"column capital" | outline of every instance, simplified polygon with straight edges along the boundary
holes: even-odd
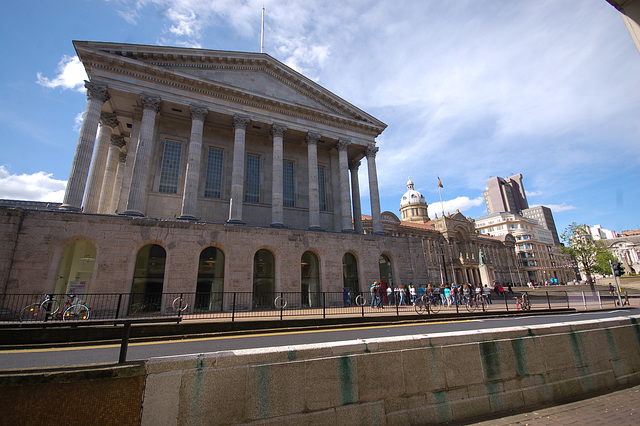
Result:
[[[361,165],[361,163],[358,159],[358,161],[350,161],[349,164],[349,169],[352,170],[358,170],[360,165]]]
[[[305,142],[309,145],[317,145],[317,143],[319,140],[321,136],[320,134],[312,132],[308,132],[306,136],[305,137]]]
[[[346,139],[339,139],[337,144],[337,148],[339,152],[346,151],[351,144],[351,141],[350,141]]]
[[[191,119],[194,120],[199,120],[204,122],[209,111],[207,107],[206,106],[193,104],[194,105],[190,105]]]
[[[126,163],[127,153],[125,153],[121,152],[118,159],[119,163]]]
[[[102,102],[106,102],[110,97],[107,91],[107,86],[103,84],[96,83],[89,81],[85,80],[84,85],[87,90],[87,99],[96,99]]]
[[[151,110],[156,113],[160,111],[161,105],[161,98],[144,93],[140,95],[142,103],[143,110]]]
[[[271,133],[272,137],[278,137],[283,138],[284,134],[288,129],[284,124],[277,123],[273,123],[271,129]]]
[[[113,129],[114,128],[118,126],[117,114],[111,113],[101,112],[100,119],[100,124],[104,126],[107,126]]]
[[[246,116],[238,115],[234,115],[233,120],[233,126],[235,130],[239,129],[243,130],[247,130],[246,129],[251,120],[250,117]]]
[[[377,153],[379,149],[379,147],[371,146],[367,146],[365,150],[365,154],[367,158],[375,158]]]
[[[125,147],[126,143],[123,136],[119,135],[113,135],[112,133],[111,137],[110,144],[115,147],[120,148]]]

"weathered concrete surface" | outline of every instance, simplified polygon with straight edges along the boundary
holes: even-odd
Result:
[[[508,411],[640,383],[640,317],[543,326],[517,327],[496,331],[457,332],[446,335],[420,335],[252,350],[245,350],[151,359],[146,365],[147,376],[142,407],[142,424],[225,424],[234,423],[289,424],[424,424],[457,421],[488,414]]]

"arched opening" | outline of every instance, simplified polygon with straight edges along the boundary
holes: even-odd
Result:
[[[386,303],[388,302],[387,295],[387,288],[393,286],[392,266],[390,259],[385,255],[383,254],[379,256],[379,269],[380,283],[382,291],[383,297],[383,302]]]
[[[254,256],[253,279],[253,308],[270,308],[274,306],[273,303],[275,296],[275,263],[273,254],[269,250],[261,249],[256,252]]]
[[[138,253],[136,260],[130,300],[130,313],[143,312],[155,312],[160,310],[166,260],[166,252],[164,248],[158,245],[152,244],[143,247]]]
[[[194,309],[201,311],[222,311],[224,275],[224,268],[225,258],[223,252],[219,249],[215,247],[208,247],[200,253],[197,279],[195,303]]]
[[[96,256],[96,247],[90,242],[85,240],[81,240],[68,245],[64,251],[59,268],[54,292],[57,294],[72,294],[81,295],[89,293]]]
[[[354,255],[350,253],[346,253],[343,257],[343,286],[349,294],[350,301],[352,305],[356,296],[360,293],[358,278],[358,272],[357,261]]]
[[[302,306],[315,307],[320,306],[320,278],[318,257],[313,252],[307,251],[301,256],[301,296]]]

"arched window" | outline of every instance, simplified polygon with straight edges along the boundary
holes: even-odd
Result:
[[[350,253],[346,253],[343,257],[343,286],[351,293],[352,297],[357,296],[360,292],[358,278],[358,270],[356,258]]]
[[[225,256],[221,250],[215,247],[208,247],[200,253],[196,291],[195,304],[194,309],[202,311],[222,311]]]
[[[138,253],[136,260],[130,300],[130,313],[141,312],[152,312],[159,311],[161,307],[161,303],[166,259],[166,252],[164,248],[158,245],[152,244],[143,247]]]
[[[269,308],[274,306],[273,302],[275,298],[275,264],[273,254],[268,250],[263,249],[257,251],[254,256],[253,279],[253,304],[254,308]]]
[[[318,257],[313,252],[307,251],[301,256],[301,298],[303,306],[315,307],[320,306],[320,278]]]
[[[389,259],[386,255],[382,254],[379,258],[379,270],[380,282],[384,281],[386,283],[385,290],[386,286],[390,286],[393,284],[392,269],[391,261]]]
[[[91,242],[82,240],[69,244],[64,251],[59,268],[54,292],[57,294],[64,294],[71,293],[81,295],[89,293],[96,256],[96,248]]]

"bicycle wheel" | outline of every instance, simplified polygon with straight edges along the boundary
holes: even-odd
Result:
[[[415,309],[418,314],[422,315],[427,313],[427,306],[422,299],[417,299],[414,306]]]
[[[367,303],[365,297],[361,295],[357,295],[359,296],[356,296],[355,301],[356,305],[361,306],[365,305]]]
[[[56,299],[51,298],[53,299],[46,300],[42,302],[41,303],[41,310],[45,313],[50,315],[54,315],[60,311],[60,302]]]
[[[531,305],[529,299],[527,298],[525,298],[522,305],[523,310],[527,310],[527,311],[531,309]]]
[[[34,303],[27,306],[21,310],[20,315],[20,321],[43,321],[45,317],[45,312],[41,308],[40,303]]]
[[[439,312],[442,304],[439,298],[433,298],[429,303],[429,310],[430,312],[435,314]]]
[[[477,302],[475,299],[471,299],[467,301],[466,306],[468,312],[474,312],[477,308],[478,307]]]
[[[89,319],[90,314],[90,310],[86,305],[82,304],[78,304],[76,305],[71,305],[64,311],[63,316],[63,321],[84,320]]]
[[[189,305],[184,298],[180,297],[176,297],[173,301],[172,303],[172,307],[174,311],[178,311],[183,312],[187,309]]]

